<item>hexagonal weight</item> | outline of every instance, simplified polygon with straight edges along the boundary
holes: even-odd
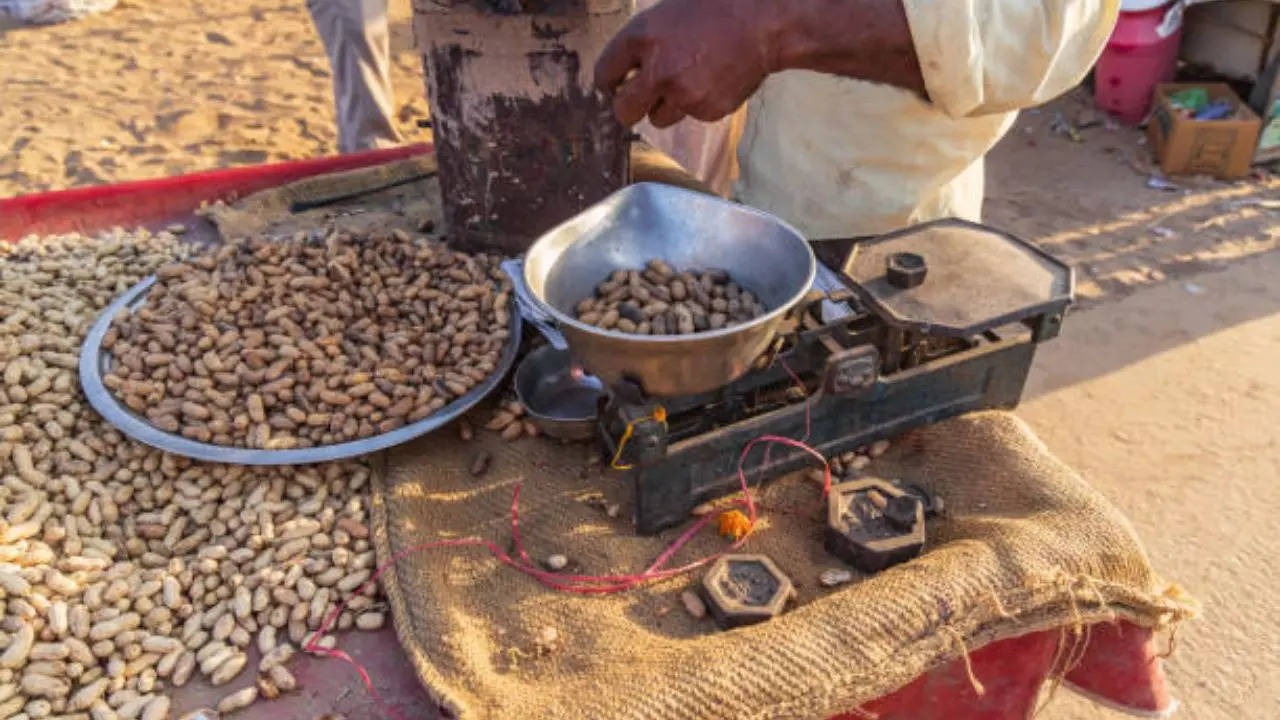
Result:
[[[828,551],[865,573],[873,573],[917,556],[925,543],[924,508],[918,497],[907,493],[887,481],[876,479],[864,479],[832,486],[828,498],[828,516],[824,545]]]
[[[780,613],[793,592],[792,582],[767,556],[758,554],[727,555],[716,561],[702,578],[702,594],[717,623],[723,630],[756,623],[770,619]]]
[[[927,272],[927,263],[921,255],[909,252],[899,252],[889,255],[886,259],[886,278],[891,286],[901,289],[907,289],[915,287],[924,282]]]

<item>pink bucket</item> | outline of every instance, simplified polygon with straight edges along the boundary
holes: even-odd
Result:
[[[1175,72],[1182,28],[1183,0],[1123,0],[1116,26],[1095,68],[1095,101],[1098,107],[1110,113],[1123,122],[1136,125],[1143,120],[1150,108],[1155,85],[1172,80]]]

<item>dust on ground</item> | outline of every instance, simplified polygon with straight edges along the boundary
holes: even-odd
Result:
[[[1128,514],[1147,544],[1154,564],[1205,601],[1205,619],[1185,627],[1168,668],[1172,685],[1190,719],[1280,718],[1280,685],[1270,670],[1280,664],[1280,638],[1276,630],[1280,579],[1266,564],[1280,549],[1268,514],[1280,504],[1276,481],[1280,474],[1280,378],[1274,358],[1280,357],[1280,254],[1273,252],[1280,241],[1280,180],[1266,174],[1240,183],[1178,178],[1172,191],[1147,187],[1153,168],[1140,131],[1111,127],[1088,111],[1088,94],[1082,90],[1023,116],[989,157],[986,221],[1030,240],[1077,266],[1079,305],[1060,338],[1042,348],[1022,411],[1053,450],[1080,470]],[[331,154],[335,141],[328,62],[302,2],[179,0],[165,3],[125,0],[112,12],[67,25],[38,28],[0,26],[0,196]],[[396,0],[390,9],[397,123],[409,141],[428,139],[416,123],[427,116],[419,59],[413,49],[409,2]],[[1061,720],[1121,717],[1061,692],[1041,718]],[[1078,142],[1052,129],[1063,121],[1082,124]]]
[[[0,15],[0,155],[0,196],[185,173],[207,169],[328,155],[337,151],[330,71],[324,49],[302,1],[208,0],[122,0],[114,10],[71,23],[41,27],[19,26]],[[408,141],[421,141],[428,136],[416,124],[428,114],[419,56],[413,51],[409,0],[391,2],[392,70],[397,125]]]
[[[1078,90],[1044,108],[1022,113],[1013,131],[990,153],[985,221],[1031,240],[1077,267],[1079,304],[1064,324],[1062,335],[1040,349],[1019,411],[1051,449],[1111,499],[1131,519],[1157,570],[1183,585],[1205,605],[1203,619],[1183,625],[1165,670],[1187,720],[1271,720],[1280,716],[1280,681],[1270,669],[1280,664],[1280,580],[1270,567],[1280,548],[1272,515],[1280,505],[1280,363],[1280,252],[1280,181],[1268,175],[1240,182],[1173,177],[1174,191],[1147,187],[1153,168],[1140,131],[1098,125],[1080,131],[1080,143],[1051,131],[1056,120],[1088,116],[1088,93]],[[1046,720],[1118,720],[1126,716],[1060,690],[1039,718]]]
[[[1078,306],[1085,309],[1103,300],[1115,300],[1137,289],[1224,268],[1275,249],[1280,242],[1280,225],[1274,212],[1280,193],[1280,177],[1260,171],[1257,177],[1228,183],[1203,177],[1161,178],[1141,130],[1116,126],[1092,111],[1089,92],[1079,88],[1047,106],[1023,112],[1008,136],[989,154],[984,221],[1033,242],[1076,267]],[[1078,130],[1078,142],[1051,129],[1060,121],[1098,123]],[[1158,189],[1147,186],[1153,176],[1173,187]]]

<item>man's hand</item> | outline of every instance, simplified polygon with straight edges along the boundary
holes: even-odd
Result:
[[[595,87],[613,95],[614,110],[620,122],[628,128],[647,116],[656,127],[668,127],[688,116],[711,122],[732,113],[753,93],[768,74],[787,69],[806,69],[900,86],[924,95],[924,84],[901,0],[667,0],[632,18],[607,45],[595,67]]]
[[[704,121],[714,121],[734,112],[775,68],[772,63],[772,33],[777,24],[777,0],[666,0],[631,19],[606,47],[595,67],[595,85],[602,91],[613,95],[614,110],[620,122],[628,128],[647,116],[656,127],[669,127],[688,115]]]

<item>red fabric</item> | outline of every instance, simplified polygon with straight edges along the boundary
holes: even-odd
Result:
[[[1080,663],[1066,675],[1067,681],[1084,692],[1120,706],[1149,714],[1158,714],[1168,711],[1173,702],[1169,693],[1153,631],[1125,622],[1093,626],[1088,649]]]
[[[970,660],[974,676],[985,690],[980,696],[975,689],[962,658],[919,677],[908,685],[861,708],[865,714],[839,716],[838,720],[857,720],[871,716],[884,720],[923,720],[931,718],[954,720],[1024,720],[1034,708],[1039,689],[1046,676],[1056,648],[1058,636],[1057,632],[1037,632],[991,644],[971,653]]]
[[[15,197],[0,201],[0,240],[18,238],[25,234],[97,229],[156,222],[188,214],[203,201],[225,200],[313,175],[363,167],[430,151],[430,146],[419,145],[343,156],[214,171],[175,177]],[[831,720],[862,720],[873,716],[881,720],[1027,720],[1033,711],[1040,687],[1050,672],[1061,634],[1055,629],[1001,641],[973,651],[969,657],[972,672],[985,689],[981,696],[975,691],[962,658],[922,675],[899,690]],[[1072,685],[1106,703],[1142,714],[1163,713],[1172,706],[1152,632],[1126,622],[1093,626],[1082,659],[1065,679]]]
[[[163,221],[188,214],[204,202],[227,200],[318,174],[349,170],[398,160],[431,151],[431,145],[418,144],[409,146],[344,155],[273,164],[239,167],[178,176],[26,195],[0,200],[0,239],[16,239],[27,233],[46,234],[75,231],[86,232],[110,227]]]
[[[891,694],[877,699],[848,714],[837,716],[831,720],[992,720],[1027,720],[1034,712],[1041,687],[1051,671],[1061,634],[1056,630],[1038,632],[994,643],[972,652],[969,659],[974,677],[982,684],[984,693],[977,694],[962,658],[923,675]],[[1066,677],[1068,682],[1112,706],[1144,715],[1169,711],[1171,704],[1160,659],[1155,654],[1153,632],[1125,622],[1092,626],[1082,660]],[[1073,639],[1065,637],[1068,651]]]

